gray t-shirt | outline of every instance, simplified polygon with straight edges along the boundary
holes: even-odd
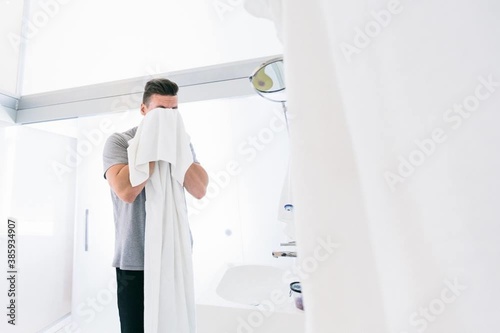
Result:
[[[123,270],[144,270],[144,252],[145,220],[146,216],[145,207],[145,189],[142,190],[133,203],[127,203],[123,201],[110,189],[113,205],[115,229],[115,251],[112,266],[117,267]],[[103,152],[103,156],[104,178],[106,178],[106,171],[112,166],[118,164],[128,164],[128,157],[127,153],[128,143],[136,134],[137,126],[125,132],[112,134],[106,141]]]
[[[112,266],[117,267],[123,270],[144,270],[144,255],[145,223],[146,216],[145,205],[146,197],[144,188],[133,203],[127,203],[123,201],[110,189],[113,205],[115,229],[115,251]],[[128,143],[136,134],[137,126],[125,132],[112,134],[106,141],[103,152],[103,160],[104,178],[106,178],[106,171],[112,166],[118,164],[128,164],[128,157],[127,153]],[[194,161],[198,162],[192,146],[191,145]]]

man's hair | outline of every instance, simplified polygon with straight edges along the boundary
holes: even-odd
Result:
[[[158,79],[153,79],[147,82],[145,86],[143,97],[143,103],[148,106],[151,96],[155,94],[167,96],[176,96],[179,88],[177,84],[167,79],[163,78],[156,78]]]

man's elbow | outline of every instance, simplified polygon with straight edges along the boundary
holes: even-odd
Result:
[[[117,194],[117,196],[123,201],[130,204],[134,202],[137,197],[138,194],[135,193],[131,191],[123,191]]]

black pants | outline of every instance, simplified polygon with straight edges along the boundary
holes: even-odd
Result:
[[[144,333],[144,271],[138,271],[122,270],[116,267],[117,283],[117,296],[118,306],[121,328],[121,333]]]

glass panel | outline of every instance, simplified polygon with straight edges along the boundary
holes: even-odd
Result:
[[[155,0],[135,1],[109,0],[69,1],[53,0],[51,6],[42,6],[34,0],[31,5],[31,22],[38,22],[38,26],[29,39],[28,43],[23,94],[28,94],[149,75],[273,55],[282,53],[282,47],[277,38],[274,25],[271,21],[253,17],[243,7],[243,1],[197,0],[178,1],[174,0],[159,1]]]

